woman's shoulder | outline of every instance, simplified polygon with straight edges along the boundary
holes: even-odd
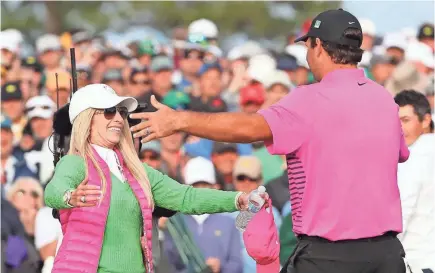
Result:
[[[62,168],[69,169],[83,169],[85,166],[85,159],[77,155],[72,155],[68,154],[70,155],[66,155],[61,158],[56,166],[56,169]]]

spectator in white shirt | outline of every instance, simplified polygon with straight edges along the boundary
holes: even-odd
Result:
[[[435,135],[429,132],[433,126],[433,122],[431,119],[431,112],[429,103],[423,94],[412,90],[405,90],[396,95],[395,101],[399,106],[399,114],[406,142],[410,151],[410,158],[404,163],[398,165],[398,181],[402,205],[403,223],[403,233],[398,236],[404,247],[411,269],[427,272],[435,271],[435,188],[434,171]]]

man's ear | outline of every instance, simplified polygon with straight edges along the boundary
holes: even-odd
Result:
[[[429,114],[425,114],[423,118],[422,125],[424,130],[428,130],[430,129],[431,119],[431,115]]]
[[[322,54],[324,50],[322,46],[322,41],[318,38],[316,38],[316,45],[314,49],[315,56],[318,58],[319,58],[321,54]]]

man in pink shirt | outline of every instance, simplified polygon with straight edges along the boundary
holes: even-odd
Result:
[[[175,112],[152,99],[157,112],[131,115],[144,121],[131,129],[136,133],[135,137],[145,136],[145,141],[169,135],[177,131],[183,131],[197,136],[225,142],[246,142],[265,141],[270,153],[286,155],[287,160],[294,232],[298,235],[299,242],[294,252],[284,266],[282,272],[306,273],[329,272],[355,272],[398,273],[405,272],[404,251],[396,235],[402,231],[402,218],[397,176],[398,163],[406,161],[409,155],[403,136],[398,115],[398,107],[389,93],[381,86],[365,77],[363,70],[357,69],[357,63],[361,61],[362,30],[357,18],[343,9],[324,11],[314,19],[308,33],[296,41],[304,41],[308,48],[307,61],[318,83],[297,88],[277,103],[255,114],[235,113],[221,113],[213,114],[186,112]]]

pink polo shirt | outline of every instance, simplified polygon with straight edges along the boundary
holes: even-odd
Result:
[[[297,88],[279,102],[259,112],[266,120],[273,134],[273,142],[265,144],[271,154],[287,155],[288,174],[294,233],[321,237],[331,240],[357,239],[378,236],[388,231],[402,232],[401,205],[397,180],[398,163],[406,161],[409,155],[409,151],[405,143],[398,114],[398,108],[389,92],[379,85],[364,76],[363,70],[355,69],[341,69],[329,73],[318,83]]]

